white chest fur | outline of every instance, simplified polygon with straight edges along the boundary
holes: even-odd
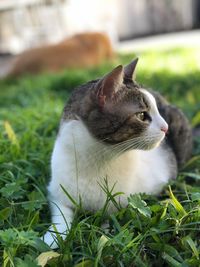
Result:
[[[63,205],[72,206],[72,204],[63,191],[60,186],[61,185],[65,188],[72,197],[78,201],[80,195],[84,209],[97,210],[103,206],[106,196],[98,183],[102,184],[106,177],[110,188],[115,184],[114,192],[122,192],[126,195],[120,199],[122,205],[126,205],[126,196],[132,193],[146,192],[147,193],[156,193],[160,191],[163,185],[167,182],[171,175],[170,170],[168,156],[167,152],[163,149],[162,145],[149,151],[135,150],[123,153],[120,157],[114,157],[111,161],[111,155],[112,151],[105,145],[95,140],[88,131],[81,121],[73,121],[65,122],[62,126],[55,145],[52,157],[52,179],[49,186],[50,200],[55,201],[59,200]]]

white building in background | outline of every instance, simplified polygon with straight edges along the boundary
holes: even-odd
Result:
[[[78,32],[89,31],[101,31],[107,33],[114,42],[117,38],[116,26],[117,12],[117,4],[118,0],[0,0],[0,52],[8,52],[17,53],[31,47],[46,43],[54,43]]]
[[[101,31],[107,33],[110,37],[114,45],[119,38],[125,39],[135,36],[185,29],[192,29],[194,21],[194,12],[196,0],[174,0],[172,1],[160,0],[71,0],[0,0],[0,52],[5,52],[18,53],[25,49],[47,43],[52,43],[57,42],[65,38],[78,32],[89,31]]]

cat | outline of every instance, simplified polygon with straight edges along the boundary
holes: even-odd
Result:
[[[169,179],[176,178],[178,169],[190,158],[192,147],[192,135],[190,126],[186,118],[180,110],[166,102],[161,95],[153,91],[146,89],[138,84],[132,79],[138,59],[124,67],[120,65],[102,78],[91,81],[77,88],[72,94],[64,109],[58,134],[53,151],[51,163],[52,176],[48,188],[52,217],[52,222],[63,238],[65,237],[67,230],[73,220],[74,206],[63,190],[63,187],[77,203],[81,197],[82,206],[87,210],[96,211],[102,208],[107,197],[99,185],[106,178],[110,188],[114,185],[114,192],[124,192],[117,199],[123,207],[127,205],[127,196],[136,193],[158,194]],[[44,237],[44,241],[53,248],[57,247],[55,229],[53,225]],[[109,214],[115,211],[114,206],[110,205],[108,210]]]
[[[111,43],[107,35],[102,33],[94,32],[89,33],[81,33],[64,40],[57,44],[47,45],[36,48],[31,49],[24,52],[18,55],[14,61],[7,76],[18,76],[26,73],[30,73],[35,74],[43,72],[56,72],[62,70],[66,68],[79,68],[92,67],[98,65],[106,60],[111,60],[114,56],[114,54]]]

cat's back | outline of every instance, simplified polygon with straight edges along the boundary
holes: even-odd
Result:
[[[72,40],[65,44],[46,45],[27,50],[23,52],[17,56],[15,61],[9,74],[11,76],[15,76],[20,75],[26,73],[38,73],[44,71],[57,71],[67,66],[73,66],[74,62],[79,59],[75,52],[80,48],[76,43],[76,42]]]
[[[175,106],[169,103],[157,92],[150,90],[150,93],[155,97],[158,108],[160,113],[164,118],[167,122],[169,126],[169,129],[167,134],[166,139],[168,145],[172,150],[176,157],[177,163],[180,169],[183,166],[191,156],[192,155],[193,143],[193,138],[192,129],[189,122],[187,118],[181,110]]]
[[[98,58],[98,56],[104,57],[109,59],[113,58],[114,54],[110,39],[109,38],[107,34],[102,33],[98,32],[93,32],[95,33],[86,33],[74,35],[76,36],[73,38],[79,42],[81,46],[85,47],[85,49],[88,49],[91,53],[91,51],[95,51]]]
[[[17,56],[15,61],[8,75],[11,76],[15,76],[20,75],[24,73],[39,73],[45,71],[55,72],[61,70],[65,68],[79,68],[96,66],[105,60],[110,60],[113,56],[113,51],[110,40],[105,34],[97,33],[85,33],[79,34],[66,39],[58,44],[46,45],[28,50],[23,52]]]

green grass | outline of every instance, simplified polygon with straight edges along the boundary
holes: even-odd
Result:
[[[46,196],[46,188],[50,175],[50,157],[57,131],[59,119],[64,103],[72,90],[77,85],[100,76],[110,69],[112,65],[103,65],[99,68],[82,71],[68,71],[55,75],[43,75],[36,77],[29,76],[14,80],[0,80],[0,244],[0,266],[37,267],[37,257],[43,252],[50,250],[39,238],[47,229],[50,223],[50,216]],[[111,192],[104,188],[108,197],[105,208],[94,214],[78,209],[70,232],[65,242],[59,241],[60,247],[46,266],[86,266],[149,266],[200,266],[200,137],[196,137],[192,160],[188,162],[175,181],[171,181],[171,189],[167,185],[159,196],[139,195],[130,196],[128,208],[123,209],[119,207],[117,212],[108,218],[105,212],[106,205],[115,199]],[[200,52],[196,49],[179,49],[165,51],[150,51],[142,54],[138,67],[137,80],[142,84],[160,91],[167,99],[181,108],[188,117],[195,128],[200,122]],[[133,55],[121,55],[117,62],[127,64]],[[106,229],[100,226],[108,219],[108,225]],[[41,254],[45,259],[47,254]]]

